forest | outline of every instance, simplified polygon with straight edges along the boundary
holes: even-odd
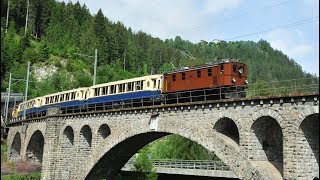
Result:
[[[167,39],[163,40],[141,31],[133,31],[130,27],[126,27],[123,23],[110,21],[103,13],[101,9],[95,14],[91,14],[86,6],[79,3],[63,2],[58,2],[54,0],[30,0],[29,7],[26,0],[10,0],[8,5],[8,0],[1,0],[1,91],[5,92],[8,86],[9,74],[12,73],[12,79],[25,79],[27,72],[27,62],[31,63],[30,79],[28,93],[28,99],[64,90],[80,87],[87,87],[92,85],[93,63],[95,58],[78,56],[79,53],[94,56],[95,50],[98,49],[97,84],[106,82],[152,74],[167,72],[180,67],[186,67],[213,62],[223,59],[235,59],[248,65],[248,82],[252,83],[304,78],[313,78],[318,81],[316,75],[304,72],[301,66],[282,52],[271,47],[269,42],[262,39],[258,42],[248,41],[211,42],[205,43],[193,43],[178,36],[173,39]],[[217,158],[210,153],[205,155],[201,153],[206,151],[200,148],[190,141],[173,136],[167,138],[169,146],[157,145],[158,149],[168,148],[160,151],[168,154],[161,156],[153,152],[157,158],[212,159]],[[25,92],[25,81],[13,81],[10,89],[14,92]],[[28,6],[28,19],[26,27],[26,16]],[[195,150],[187,151],[181,147]],[[8,6],[9,10],[8,22],[7,17]],[[175,156],[169,153],[175,151]],[[169,149],[176,146],[175,150]]]
[[[166,72],[176,68],[197,65],[216,61],[220,59],[236,59],[248,65],[249,83],[253,83],[258,80],[271,81],[310,77],[316,77],[314,75],[304,72],[299,64],[278,50],[274,50],[267,41],[262,39],[258,42],[248,41],[240,41],[199,43],[195,44],[178,36],[173,39],[162,40],[141,31],[135,32],[129,27],[120,22],[113,22],[104,16],[101,9],[96,14],[92,15],[86,6],[75,3],[56,2],[55,0],[30,0],[28,11],[28,20],[26,25],[27,2],[23,0],[10,0],[9,9],[8,28],[6,24],[6,17],[8,4],[8,0],[1,0],[1,91],[5,91],[8,85],[9,72],[16,79],[22,79],[26,78],[27,63],[31,61],[31,80],[29,86],[29,98],[78,87],[84,87],[92,85],[93,64],[94,58],[82,57],[75,53],[79,53],[93,56],[96,48],[98,52],[97,83],[101,83],[133,77]],[[20,82],[12,85],[11,89],[15,92],[24,92],[25,83]],[[39,73],[40,67],[47,67],[51,72],[43,75]]]

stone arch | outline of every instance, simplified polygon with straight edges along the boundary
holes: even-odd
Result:
[[[226,136],[231,139],[239,145],[240,139],[239,131],[237,126],[233,120],[229,118],[223,117],[225,118],[220,119],[215,123],[214,128],[216,131]]]
[[[285,128],[285,124],[284,124],[285,122],[281,115],[277,112],[275,110],[269,109],[261,109],[257,111],[252,114],[252,123],[253,123],[261,117],[270,117],[277,122],[277,124],[281,127],[279,128],[283,129]],[[251,126],[253,125],[249,126],[247,127],[253,127]]]
[[[34,162],[38,162],[42,163],[43,154],[44,142],[44,137],[41,131],[40,130],[36,130],[31,137],[27,147],[26,155],[26,159],[29,161]]]
[[[253,123],[251,127],[251,131],[253,132],[253,152],[256,152],[254,159],[256,161],[269,161],[283,176],[283,136],[282,129],[279,124],[278,121],[273,118],[269,116],[264,116],[260,117]]]
[[[297,128],[300,128],[301,124],[305,119],[311,115],[318,114],[319,114],[319,107],[308,107],[310,108],[305,108],[300,114],[298,118],[298,123]]]
[[[72,170],[72,166],[70,166],[70,163],[74,157],[75,150],[74,143],[74,132],[72,127],[68,125],[68,126],[65,127],[62,134],[61,143],[60,163],[60,169],[61,167],[60,174],[61,172],[60,177],[69,177]]]
[[[176,134],[189,139],[201,145],[210,151],[214,152],[221,160],[225,162],[240,179],[249,179],[253,177],[261,176],[260,172],[248,159],[244,157],[239,148],[239,146],[235,147],[227,142],[219,136],[219,133],[214,133],[213,128],[206,128],[210,123],[201,125],[185,121],[182,129],[181,126],[181,121],[173,118],[173,121],[166,119],[165,124],[159,125],[162,128],[157,131],[149,131],[138,123],[135,125],[139,126],[140,131],[134,131],[135,134],[129,134],[133,131],[129,131],[118,129],[119,134],[111,134],[110,141],[112,143],[107,143],[86,162],[87,166],[78,170],[80,179],[84,179],[97,178],[94,173],[103,173],[105,179],[107,174],[117,173],[133,154],[143,147],[142,144],[147,144],[154,140],[169,134]],[[102,165],[105,163],[114,163],[111,165]],[[195,136],[194,135],[195,132],[201,132]],[[130,147],[132,148],[125,148]]]
[[[303,156],[301,160],[303,161],[304,166],[300,166],[305,169],[304,172],[312,172],[316,174],[313,174],[319,176],[319,115],[317,112],[316,114],[312,114],[306,117],[302,122],[299,129],[302,131],[302,136],[299,137],[302,138],[298,141],[301,142],[301,146],[299,150],[300,151],[305,152],[301,155]]]
[[[101,137],[103,139],[107,138],[111,133],[110,127],[106,124],[103,124],[99,127],[98,132],[99,137]]]
[[[79,150],[81,155],[86,156],[90,154],[92,142],[92,133],[91,128],[87,125],[85,125],[81,128],[80,132],[79,145]]]
[[[19,132],[17,132],[14,137],[10,150],[10,154],[9,155],[11,160],[13,161],[17,161],[21,160],[21,136]]]

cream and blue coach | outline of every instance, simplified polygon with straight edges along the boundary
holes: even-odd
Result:
[[[153,101],[156,100],[160,100],[163,80],[163,75],[152,75],[124,80],[101,84],[89,87],[78,88],[76,89],[64,91],[40,97],[35,98],[27,101],[25,107],[24,102],[20,103],[18,107],[14,110],[12,115],[14,119],[23,117],[24,110],[26,107],[26,118],[38,117],[45,115],[49,106],[60,106],[61,110],[64,111],[68,109],[76,110],[88,108],[103,104],[108,106],[109,105],[120,104],[126,102],[140,101],[149,100]]]
[[[69,90],[56,93],[40,97],[35,98],[27,101],[25,107],[24,102],[19,104],[17,108],[18,113],[18,117],[23,117],[24,109],[26,106],[26,117],[34,117],[45,114],[49,106],[60,106],[61,108],[74,107],[80,107],[84,105],[85,95],[86,91],[87,92],[88,88],[76,88],[78,89]]]
[[[151,100],[160,99],[163,80],[163,74],[157,75],[152,75],[135,78],[106,83],[93,86],[89,88],[87,103],[89,107],[95,104],[103,103],[112,104],[117,104],[125,102],[128,102],[136,100],[142,100],[147,99]]]

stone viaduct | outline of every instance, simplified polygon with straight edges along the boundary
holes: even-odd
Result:
[[[9,124],[8,145],[8,156],[14,161],[20,160],[37,161],[42,163],[42,179],[100,179],[104,178],[111,179],[137,151],[147,144],[157,139],[170,134],[177,134],[196,142],[214,153],[241,179],[314,179],[319,178],[319,93],[314,94],[276,97],[245,98],[234,100],[226,100],[181,104],[155,106],[130,109],[122,109],[74,115],[59,115],[59,109],[53,107],[45,118],[37,119],[23,122],[13,122]]]

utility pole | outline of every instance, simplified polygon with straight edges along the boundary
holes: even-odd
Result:
[[[11,1],[8,0],[7,11],[6,24],[6,28],[5,33],[7,33],[8,27],[9,11],[9,2]]]
[[[97,84],[96,83],[96,74],[97,60],[97,49],[95,49],[95,55],[94,68],[94,72],[93,85]]]
[[[27,0],[27,10],[26,17],[25,30],[25,37],[27,32],[28,16],[29,2],[29,0]]]
[[[29,77],[30,63],[31,62],[28,62],[27,75],[26,84],[25,95],[24,108],[23,119],[26,119],[26,104],[28,92],[28,87]]]
[[[126,49],[125,47],[124,56],[124,60],[123,67],[125,71],[126,61]]]
[[[11,79],[12,73],[10,73],[9,78],[9,82],[7,96],[7,100],[5,112],[6,113],[5,116],[5,121],[3,122],[7,123],[8,119],[8,108],[9,104],[10,100],[9,102],[10,98],[9,100],[10,95],[10,91]]]

